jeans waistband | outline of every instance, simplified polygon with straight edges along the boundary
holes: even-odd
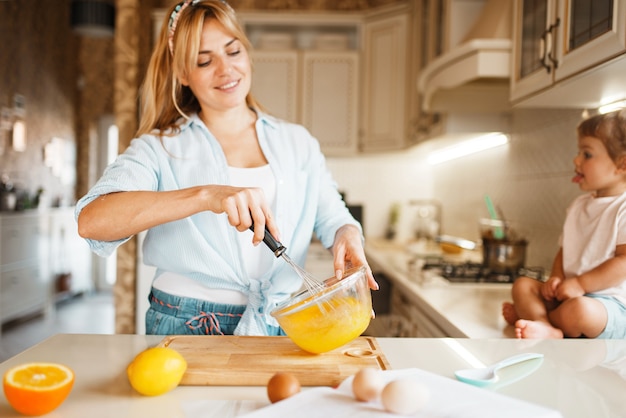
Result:
[[[186,297],[182,297],[169,294],[154,288],[152,288],[149,296],[149,300],[151,308],[163,313],[174,316],[184,318],[192,317],[201,312],[218,312],[225,315],[232,315],[241,316],[245,309],[245,305],[237,305],[223,304]]]

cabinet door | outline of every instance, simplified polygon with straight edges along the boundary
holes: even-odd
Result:
[[[559,11],[562,39],[557,43],[558,61],[558,66],[555,73],[556,80],[563,79],[602,63],[626,51],[626,0],[562,0],[559,5]]]
[[[302,54],[303,70],[302,109],[302,123],[319,141],[324,152],[329,155],[348,155],[357,152],[358,136],[358,92],[359,78],[358,53],[347,51],[307,51]]]
[[[445,16],[447,2],[443,0],[420,0],[416,2],[416,7],[419,7],[419,28],[420,33],[419,38],[419,42],[420,68],[424,68],[432,61],[443,53],[447,42],[446,35],[446,30],[447,22]]]
[[[399,149],[403,148],[406,142],[406,119],[407,58],[410,52],[407,48],[407,36],[408,16],[405,14],[377,20],[372,20],[364,25],[364,76],[362,106],[362,125],[363,133],[362,144],[363,150],[368,151]]]
[[[44,309],[49,290],[47,284],[42,276],[38,265],[36,262],[16,269],[3,269],[0,273],[0,324],[7,321],[18,318],[23,315],[29,314]]]
[[[513,45],[514,49],[513,60],[514,73],[511,78],[511,100],[513,101],[545,88],[552,84],[554,70],[547,52],[554,41],[554,37],[556,33],[556,27],[551,27],[552,22],[556,22],[556,5],[554,0],[515,0],[514,13]]]
[[[252,56],[253,62],[253,71],[252,94],[269,114],[291,122],[299,122],[298,103],[299,97],[298,92],[299,84],[298,51],[254,51]]]
[[[92,253],[86,241],[78,235],[77,226],[74,216],[74,212],[73,208],[60,208],[54,210],[50,215],[50,229],[49,238],[50,246],[49,255],[50,276],[52,281],[60,274],[71,273],[71,293],[78,293],[91,291],[94,287],[92,267]]]
[[[27,261],[37,260],[41,253],[43,244],[42,227],[39,216],[21,215],[7,217],[2,222],[2,242],[0,259],[2,265],[7,265],[16,264]]]

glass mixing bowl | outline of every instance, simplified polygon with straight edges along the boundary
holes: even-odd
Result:
[[[356,338],[368,327],[372,314],[371,294],[368,285],[366,271],[364,267],[346,270],[343,279],[318,292],[311,292],[306,290],[280,304],[271,312],[287,335],[293,342],[305,351],[316,354],[327,352],[342,346]]]

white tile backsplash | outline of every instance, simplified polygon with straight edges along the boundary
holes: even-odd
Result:
[[[581,119],[581,110],[522,109],[513,111],[511,140],[508,145],[431,167],[426,161],[428,144],[403,152],[345,158],[328,158],[328,164],[341,189],[345,191],[349,202],[364,205],[364,226],[368,236],[379,237],[385,234],[390,206],[395,202],[407,202],[412,199],[438,199],[442,204],[442,233],[478,240],[478,218],[488,216],[483,196],[488,193],[494,202],[503,212],[529,239],[527,265],[550,267],[558,246],[558,240],[567,205],[581,193],[576,185],[571,183],[574,167],[572,162],[576,151],[576,127]]]

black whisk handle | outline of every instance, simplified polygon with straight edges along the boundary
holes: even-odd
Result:
[[[277,258],[281,256],[286,250],[286,247],[282,245],[279,241],[277,241],[269,231],[265,227],[265,234],[263,240],[263,242],[267,245]],[[254,232],[254,223],[248,228]]]

